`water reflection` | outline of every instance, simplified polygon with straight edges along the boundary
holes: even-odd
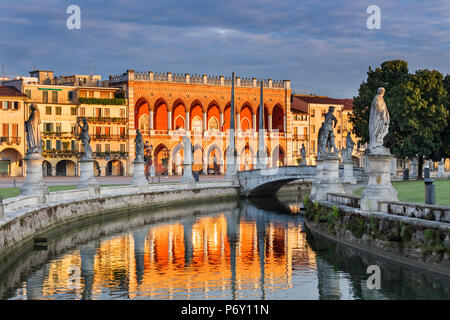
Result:
[[[274,204],[277,210],[269,210],[257,207],[247,202],[223,202],[213,205],[165,209],[156,213],[143,213],[113,221],[90,226],[86,229],[62,236],[50,246],[47,252],[32,252],[7,273],[0,277],[0,297],[15,299],[347,299],[374,298],[364,291],[362,284],[367,275],[361,272],[374,261],[360,260],[347,264],[348,256],[355,255],[305,233],[301,215],[289,214],[288,210],[300,202],[295,199]],[[376,298],[403,298],[387,288],[376,293]],[[448,294],[445,283],[433,296],[442,297]],[[431,289],[437,280],[433,278],[425,281],[425,287],[431,282]],[[400,275],[397,281],[404,282],[405,276]],[[409,278],[409,287],[415,287]],[[414,297],[414,293],[409,292],[408,297]],[[386,265],[387,270],[394,267]]]

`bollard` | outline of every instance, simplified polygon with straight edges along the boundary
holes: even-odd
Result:
[[[424,178],[426,179],[430,179],[430,169],[429,167],[425,167],[424,170]]]
[[[435,203],[435,189],[434,180],[432,179],[426,179],[424,180],[425,186],[425,204],[429,204],[434,205]]]
[[[14,177],[13,182],[13,187],[16,188],[16,180]]]
[[[403,172],[403,179],[404,181],[409,180],[409,170],[407,167]]]

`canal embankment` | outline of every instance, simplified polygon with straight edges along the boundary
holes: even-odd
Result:
[[[172,183],[143,186],[144,187],[130,186],[102,187],[98,188],[51,192],[46,195],[45,201],[41,201],[38,197],[23,196],[6,199],[0,205],[3,213],[0,217],[0,263],[5,260],[23,247],[31,244],[37,239],[54,229],[97,216],[108,215],[126,209],[130,211],[137,208],[146,207],[150,210],[176,204],[193,203],[230,198],[238,198],[239,188],[230,181],[209,182],[186,184]]]
[[[380,203],[380,211],[364,211],[360,209],[360,197],[341,194],[335,194],[329,193],[326,201],[313,202],[305,196],[304,207],[307,227],[314,232],[338,242],[402,263],[421,268],[448,276],[450,276],[450,207],[417,204],[387,201]]]

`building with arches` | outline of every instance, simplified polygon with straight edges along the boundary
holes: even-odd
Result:
[[[23,159],[25,155],[24,120],[24,114],[27,100],[27,96],[13,86],[0,86],[0,158],[0,176],[23,176],[24,172]]]
[[[231,78],[220,76],[143,72],[128,70],[125,74],[110,77],[109,86],[120,88],[128,93],[129,116],[128,121],[129,143],[129,173],[133,170],[131,165],[134,152],[134,140],[137,128],[141,130],[145,142],[151,146],[153,163],[157,173],[182,174],[183,148],[181,141],[185,133],[190,137],[194,148],[194,159],[193,170],[207,173],[224,174],[226,170],[226,162],[229,139],[231,100]],[[264,81],[264,114],[266,147],[273,151],[269,156],[271,165],[293,164],[291,139],[290,80],[276,81],[269,79]],[[258,136],[260,93],[260,81],[255,78],[249,79],[237,77],[235,84],[235,119],[237,160],[242,170],[252,168],[256,162],[256,153],[258,149]]]

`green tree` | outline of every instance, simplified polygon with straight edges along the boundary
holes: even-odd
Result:
[[[365,143],[369,141],[369,134],[368,127],[371,103],[376,94],[379,87],[383,87],[387,90],[384,97],[390,113],[395,102],[392,98],[392,92],[395,87],[404,83],[407,79],[409,74],[407,62],[402,60],[390,60],[382,63],[379,67],[374,70],[370,67],[369,68],[367,80],[361,84],[358,92],[358,96],[354,97],[353,104],[353,111],[350,116],[350,120],[353,125],[353,133],[361,139],[361,143]],[[389,133],[385,140],[385,146],[390,147],[390,135]]]
[[[391,94],[392,109],[390,108],[391,121],[390,132],[392,133],[390,141],[391,152],[398,157],[407,157],[412,158],[417,155],[419,158],[419,177],[423,176],[421,170],[424,157],[437,161],[443,156],[442,152],[443,148],[443,133],[447,126],[449,114],[446,107],[447,101],[447,92],[444,86],[444,81],[443,76],[438,70],[417,70],[416,73],[408,76],[407,80],[400,85],[393,88]]]

